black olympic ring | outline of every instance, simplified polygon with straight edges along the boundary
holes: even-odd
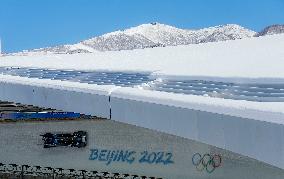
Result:
[[[217,154],[215,154],[211,155],[207,153],[202,156],[201,154],[197,153],[195,153],[192,158],[192,164],[197,167],[195,168],[199,171],[203,171],[205,169],[208,173],[212,173],[215,169],[221,166],[222,160],[221,155]]]

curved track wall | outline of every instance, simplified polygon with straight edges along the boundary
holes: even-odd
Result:
[[[247,156],[275,166],[284,169],[284,132],[284,126],[280,119],[278,123],[274,122],[240,117],[214,113],[196,109],[191,103],[186,103],[185,107],[179,107],[176,103],[175,99],[166,100],[162,100],[152,92],[148,92],[151,96],[140,93],[132,90],[131,96],[127,95],[130,90],[126,88],[117,89],[112,86],[107,88],[99,89],[95,86],[91,89],[86,88],[86,86],[79,88],[63,82],[60,86],[49,84],[49,80],[38,83],[33,83],[25,79],[27,81],[17,81],[9,80],[5,79],[1,79],[0,86],[0,99],[45,107],[50,107],[62,110],[78,112],[93,115],[143,127],[194,140],[225,149]],[[263,117],[270,116],[276,119],[283,118],[283,114],[271,114],[261,113],[256,115]],[[220,106],[219,110],[223,110]]]
[[[2,163],[11,163],[46,166],[55,167],[103,171],[126,173],[174,179],[203,178],[225,179],[229,178],[236,179],[248,179],[255,178],[268,179],[272,178],[277,179],[282,179],[284,175],[284,171],[249,158],[191,140],[147,129],[108,120],[79,120],[75,121],[49,121],[4,123],[0,123],[0,158]],[[88,132],[88,137],[89,141],[86,148],[72,148],[68,147],[44,148],[42,143],[40,134],[47,132],[73,132],[79,130],[84,130]],[[216,167],[212,173],[207,171],[200,166],[196,167],[192,162],[192,158],[195,153],[202,155],[208,154],[213,155],[217,154],[221,156],[222,160],[221,166]],[[112,157],[108,156],[108,151],[123,152],[120,157]],[[159,155],[165,153],[159,162],[159,158],[153,155]],[[123,155],[127,153],[132,153],[123,160]],[[212,167],[208,165],[208,171]]]

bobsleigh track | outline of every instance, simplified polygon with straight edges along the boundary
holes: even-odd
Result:
[[[141,177],[145,176],[159,178],[182,178],[186,179],[190,176],[198,177],[199,176],[215,178],[240,178],[251,178],[256,176],[264,178],[282,178],[283,174],[283,170],[268,165],[241,155],[236,154],[211,146],[175,136],[109,120],[101,119],[80,119],[69,121],[62,120],[42,121],[34,121],[4,122],[0,123],[0,130],[1,146],[0,153],[1,163],[6,164],[12,164],[66,169],[65,173],[69,172],[67,169],[81,170],[124,174],[128,174]],[[59,147],[53,148],[43,148],[43,143],[40,135],[46,132],[70,132],[84,129],[88,134],[88,145],[84,148]],[[218,159],[214,159],[215,164],[210,164],[205,166],[199,165],[196,153],[205,156],[218,154],[222,158]],[[255,174],[250,171],[257,171]],[[111,153],[115,154],[111,157]]]
[[[0,174],[7,176],[14,173],[15,177],[31,177],[27,175],[53,175],[50,177],[116,178],[114,177],[130,178],[199,179],[253,179],[284,179],[284,91],[283,54],[284,34],[213,43],[148,49],[74,54],[38,54],[23,56],[1,56],[0,75],[0,100],[14,102],[7,104],[0,104]],[[59,146],[54,143],[58,136],[51,138],[51,148],[44,148],[43,135],[47,133],[58,134],[73,134],[77,131],[87,132],[87,146],[78,148],[77,142],[71,147],[77,137],[62,140],[72,145]]]

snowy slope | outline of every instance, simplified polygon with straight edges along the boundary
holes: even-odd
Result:
[[[221,78],[246,78],[241,80],[245,80],[250,78],[254,78],[258,81],[262,78],[284,79],[284,53],[283,49],[284,43],[284,33],[277,35],[231,41],[225,41],[213,43],[206,43],[202,44],[181,46],[131,50],[129,51],[120,51],[98,52],[87,54],[38,55],[32,56],[9,56],[0,58],[0,66],[12,66],[33,67],[57,69],[95,70],[110,71],[142,71],[155,72],[154,74],[196,78]]]
[[[52,47],[42,48],[29,51],[25,51],[24,53],[18,53],[23,55],[35,52],[37,53],[41,52],[46,53],[61,53],[65,54],[80,53],[88,53],[96,51],[108,51],[127,50],[149,48],[153,47],[182,45],[191,44],[229,40],[240,39],[244,38],[253,37],[256,33],[250,30],[234,24],[230,24],[213,27],[206,28],[198,30],[191,30],[181,29],[171,26],[158,23],[151,23],[149,24],[145,24],[122,31],[117,31],[113,32],[97,37],[92,38],[78,43],[73,45],[63,45]]]
[[[52,47],[48,47],[44,48],[36,49],[29,51],[24,50],[26,51],[10,54],[13,55],[27,55],[50,54],[56,53],[57,54],[66,54],[83,53],[89,53],[97,51],[92,48],[81,43],[76,43],[78,44],[68,45],[63,45]]]

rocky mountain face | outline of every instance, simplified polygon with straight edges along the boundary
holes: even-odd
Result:
[[[143,24],[139,26],[120,31],[116,31],[86,40],[80,42],[76,44],[66,45],[36,49],[28,51],[21,52],[22,54],[29,53],[61,53],[65,54],[80,53],[90,53],[98,51],[108,51],[127,50],[148,48],[170,46],[193,44],[240,39],[278,33],[283,33],[284,29],[283,25],[276,25],[270,26],[258,33],[235,24],[230,24],[212,27],[196,30],[181,29],[168,25],[157,23],[151,23],[149,24]]]
[[[272,35],[277,34],[284,33],[284,25],[275,24],[277,25],[272,25],[265,28],[260,32],[255,35],[257,36]]]

